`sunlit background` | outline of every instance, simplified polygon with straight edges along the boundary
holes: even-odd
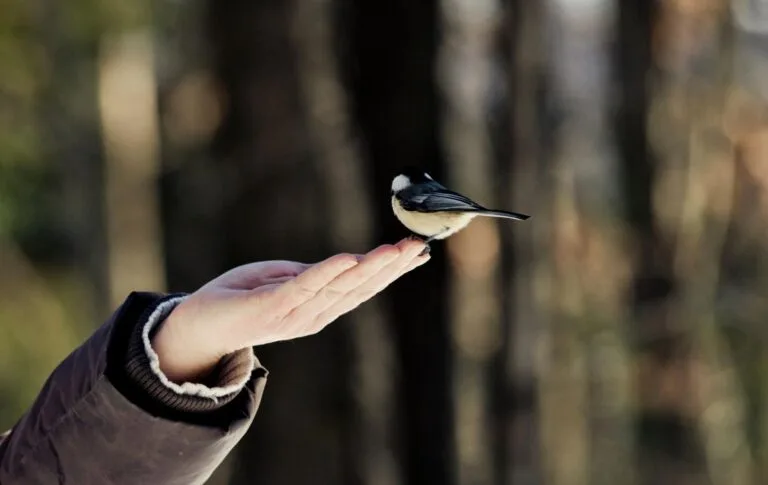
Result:
[[[48,373],[134,290],[190,291],[235,265],[268,258],[315,262],[339,251],[361,252],[408,235],[389,212],[389,181],[403,165],[423,166],[433,177],[489,206],[532,214],[525,223],[480,219],[447,242],[434,244],[432,261],[317,336],[256,349],[270,376],[262,406],[248,435],[212,478],[210,484],[317,485],[758,485],[768,480],[768,0],[443,0],[368,2],[349,0],[72,0],[0,0],[0,430],[10,427],[31,403]]]

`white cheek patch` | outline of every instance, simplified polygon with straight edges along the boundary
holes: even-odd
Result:
[[[427,179],[434,181],[434,180],[429,174],[425,172],[424,175]]]
[[[407,176],[403,175],[399,175],[393,179],[392,186],[391,188],[392,192],[398,192],[402,190],[407,188],[412,185],[410,180]]]

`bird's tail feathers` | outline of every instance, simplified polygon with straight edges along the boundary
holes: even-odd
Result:
[[[530,218],[530,216],[524,214],[499,210],[495,210],[484,209],[480,210],[477,210],[475,214],[483,216],[501,218],[517,220],[526,220]]]

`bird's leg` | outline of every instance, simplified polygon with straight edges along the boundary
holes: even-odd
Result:
[[[429,237],[425,239],[414,234],[410,236],[415,239],[420,240],[425,243],[426,246],[418,256],[423,256],[429,254],[431,250],[430,245],[431,242],[438,239],[442,235],[446,232],[440,232]],[[445,231],[449,230],[446,226]]]
[[[424,256],[430,253],[431,249],[430,244],[432,241],[437,240],[437,239],[440,234],[436,234],[425,239],[423,241],[426,245],[424,249],[420,254],[419,256]]]

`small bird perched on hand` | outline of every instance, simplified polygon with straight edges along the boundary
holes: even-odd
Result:
[[[391,189],[391,202],[394,214],[403,225],[415,234],[425,237],[424,241],[427,245],[423,253],[429,253],[429,243],[435,240],[442,240],[466,227],[476,216],[481,216],[520,220],[529,219],[529,215],[499,210],[487,209],[467,197],[448,189],[436,181],[426,172],[413,169],[409,169],[393,179]]]

